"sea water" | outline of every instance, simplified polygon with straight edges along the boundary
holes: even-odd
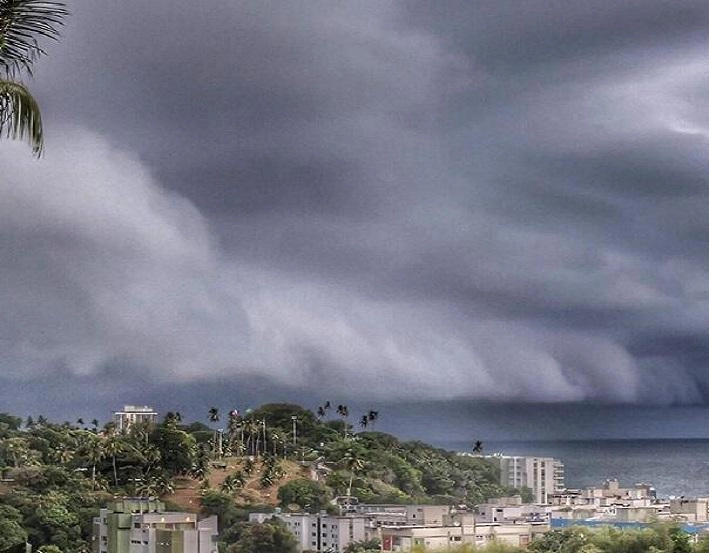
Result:
[[[709,439],[645,439],[641,440],[589,440],[567,441],[505,441],[483,442],[484,454],[501,453],[505,455],[520,455],[553,457],[563,461],[565,468],[565,482],[567,488],[580,488],[588,486],[598,486],[610,478],[618,478],[621,487],[629,487],[638,482],[646,482],[655,486],[658,497],[683,496],[709,496]],[[435,444],[450,450],[470,452],[473,444],[458,442]]]

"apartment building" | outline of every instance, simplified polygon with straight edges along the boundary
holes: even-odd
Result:
[[[156,423],[157,421],[158,413],[149,406],[145,406],[125,405],[122,411],[115,411],[113,414],[113,421],[116,426],[116,430],[120,432],[126,431],[132,424],[139,423]]]
[[[687,522],[705,522],[709,521],[709,498],[686,498],[682,497],[670,500],[670,513]]]
[[[166,512],[163,502],[145,498],[126,498],[114,501],[100,511],[98,517],[93,518],[92,553],[217,553],[217,543],[218,533],[216,516],[200,519],[194,513],[178,512]]]
[[[517,547],[525,547],[537,537],[549,531],[550,527],[548,522],[542,523],[484,523],[438,526],[405,526],[381,527],[382,551],[400,552],[404,553],[424,549],[442,550],[464,544],[473,544],[479,547],[494,542],[503,543]]]
[[[523,504],[520,500],[513,503],[509,503],[491,500],[490,502],[477,505],[477,513],[475,516],[476,523],[530,522],[546,522],[550,521],[552,507],[533,504]]]
[[[551,495],[561,492],[565,488],[564,479],[564,467],[562,461],[549,457],[511,456],[495,455],[485,457],[499,466],[500,470],[500,481],[502,485],[520,489],[524,487],[528,488],[532,491],[535,504],[547,504]]]
[[[248,522],[261,523],[272,518],[276,518],[283,522],[297,540],[299,551],[313,550],[311,551],[339,553],[344,550],[350,543],[364,540],[369,537],[367,530],[368,521],[367,517],[360,515],[330,515],[324,512],[316,514],[300,513],[284,513],[278,510],[274,513],[250,513]]]
[[[532,520],[510,520],[495,522],[478,522],[473,511],[459,510],[443,505],[377,505],[359,504],[356,513],[340,516],[328,515],[324,512],[319,514],[289,513],[251,513],[249,522],[263,522],[273,517],[282,521],[297,540],[299,551],[340,552],[354,541],[376,538],[381,540],[383,551],[411,551],[421,547],[434,549],[463,544],[484,545],[493,539],[517,546],[523,546],[539,535],[550,530],[549,518],[538,521]]]

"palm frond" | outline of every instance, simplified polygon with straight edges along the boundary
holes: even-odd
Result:
[[[0,80],[0,136],[15,139],[26,139],[31,145],[34,153],[37,157],[41,156],[43,149],[43,134],[40,109],[37,103],[24,85],[13,81]]]
[[[39,0],[0,0],[0,67],[7,75],[11,75],[22,69],[31,74],[31,65],[37,58],[45,53],[39,44],[38,38],[56,39],[59,34],[59,28],[68,12],[63,2]]]

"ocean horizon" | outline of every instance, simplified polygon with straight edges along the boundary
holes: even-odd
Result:
[[[565,469],[565,483],[567,488],[580,488],[600,485],[608,478],[617,478],[622,486],[628,487],[639,482],[651,483],[655,488],[659,497],[709,497],[709,439],[645,439],[592,439],[483,441],[483,454],[521,455],[553,457],[563,461]],[[472,443],[459,441],[437,441],[436,446],[459,452],[471,452]]]

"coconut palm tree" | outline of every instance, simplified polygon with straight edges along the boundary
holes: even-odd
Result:
[[[365,464],[363,460],[360,458],[355,450],[351,448],[347,450],[341,462],[345,469],[350,472],[350,476],[347,491],[348,505],[351,501],[351,493],[352,485],[355,474],[363,469]]]
[[[117,465],[116,461],[118,454],[124,452],[125,446],[120,437],[116,434],[111,434],[106,440],[104,444],[104,448],[106,456],[110,456],[112,460],[112,465],[114,480],[114,485],[118,486]]]
[[[39,0],[0,0],[0,137],[15,139],[25,139],[31,144],[33,152],[40,157],[44,143],[41,115],[38,104],[24,84],[15,79],[22,72],[31,75],[33,62],[46,52],[40,47],[38,39],[43,38],[56,39],[59,35],[58,29],[62,24],[63,18],[69,13],[62,2]]]
[[[209,421],[216,424],[220,419],[219,410],[215,407],[211,407],[208,412]],[[216,429],[214,430],[213,445],[213,452],[217,453],[218,430]]]
[[[472,450],[473,454],[482,454],[483,450],[483,445],[481,441],[477,439],[474,444]]]
[[[379,412],[375,410],[370,410],[367,415],[368,421],[373,428],[375,424],[379,417]]]
[[[347,405],[338,405],[336,410],[338,415],[343,418],[343,428],[344,426],[343,434],[346,438],[347,434],[347,424],[346,420],[349,415],[349,410]]]
[[[88,433],[86,435],[82,435],[80,439],[81,443],[79,449],[84,456],[85,456],[92,467],[91,476],[92,490],[95,490],[96,478],[96,467],[106,456],[103,440],[94,434]]]

